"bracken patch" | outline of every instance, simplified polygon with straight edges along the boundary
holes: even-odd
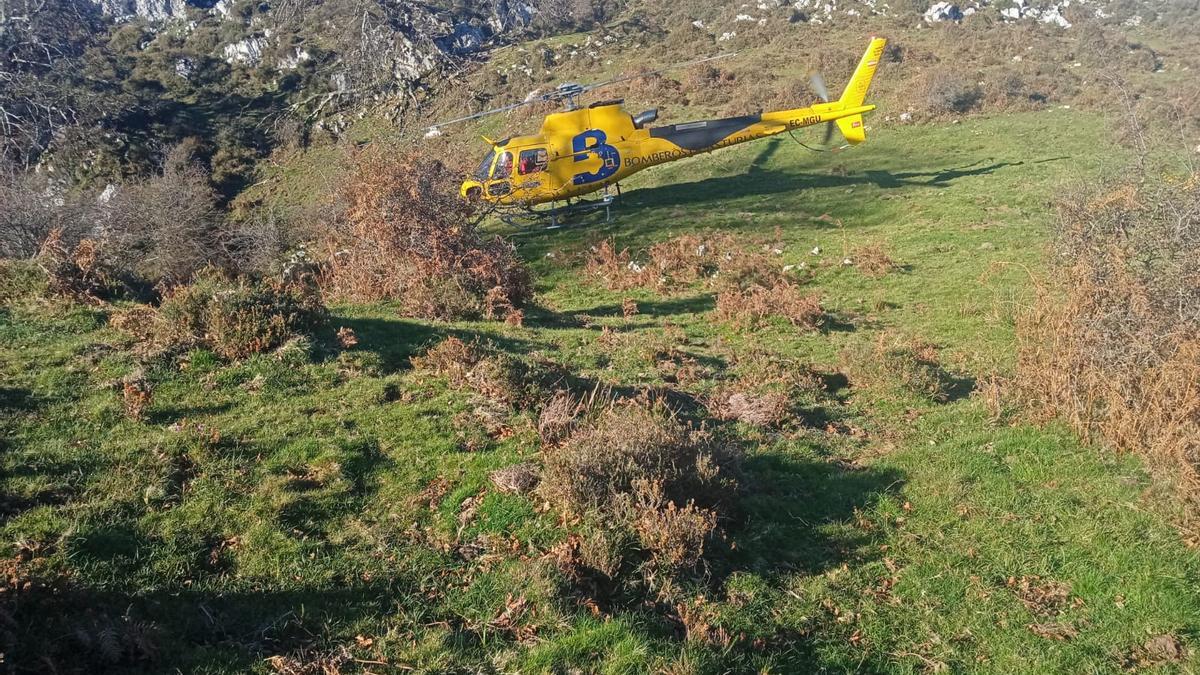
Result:
[[[1149,181],[1138,184],[1119,183],[1067,192],[1059,204],[1059,227],[1051,279],[1039,287],[1035,303],[1018,315],[1017,330],[1020,341],[1018,369],[1011,391],[1037,419],[1062,418],[1086,439],[1102,441],[1118,449],[1139,452],[1177,481],[1200,514],[1200,361],[1200,200],[1200,176],[1167,184]]]
[[[339,216],[328,227],[320,248],[324,251],[319,280],[322,288],[331,298],[361,302],[397,300],[404,315],[431,319],[502,318],[520,324],[519,310],[533,297],[529,274],[510,243],[498,237],[485,235],[478,228],[475,208],[444,187],[456,184],[455,175],[440,162],[427,158],[402,157],[392,151],[376,149],[363,152],[338,192]]]

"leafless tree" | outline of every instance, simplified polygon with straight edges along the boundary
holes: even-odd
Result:
[[[75,85],[80,75],[79,59],[93,38],[101,33],[99,12],[92,3],[69,0],[4,0],[0,5],[0,154],[27,167],[46,149],[58,129],[78,123],[81,117],[94,109],[94,100],[82,95]]]

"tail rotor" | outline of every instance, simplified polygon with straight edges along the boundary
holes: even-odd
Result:
[[[810,75],[810,84],[814,91],[823,102],[830,103],[829,92],[822,75],[818,71],[813,71]],[[826,122],[824,134],[821,145],[827,147],[829,146],[835,131],[835,127],[833,122]]]

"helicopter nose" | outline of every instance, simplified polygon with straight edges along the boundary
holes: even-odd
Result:
[[[460,191],[460,195],[465,199],[469,201],[477,201],[481,198],[482,192],[482,185],[477,181],[465,181],[462,185]]]

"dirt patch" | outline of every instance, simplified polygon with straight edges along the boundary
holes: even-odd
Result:
[[[1190,656],[1190,649],[1174,634],[1164,634],[1150,638],[1144,643],[1130,650],[1123,658],[1122,665],[1125,670],[1135,671],[1183,661]]]

